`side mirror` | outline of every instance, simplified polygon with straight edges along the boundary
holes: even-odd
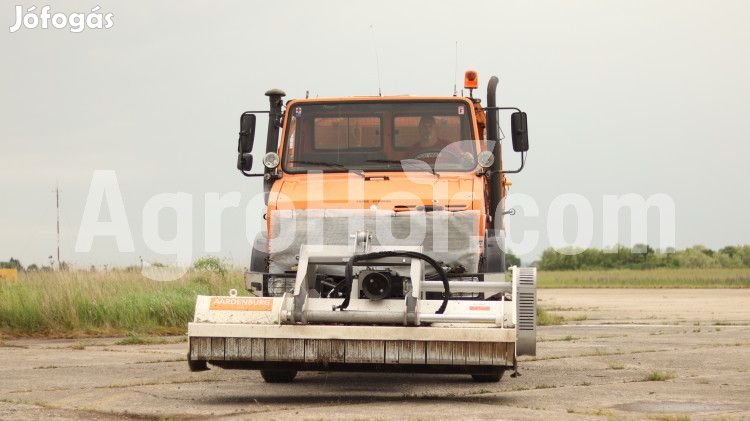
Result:
[[[256,115],[249,113],[243,113],[241,117],[238,144],[238,151],[237,168],[241,171],[251,171],[252,167],[252,151],[254,140],[256,121]]]
[[[528,141],[527,118],[526,112],[514,112],[511,116],[511,127],[513,148],[515,152],[525,152],[529,150]]]
[[[237,169],[243,172],[248,172],[252,170],[253,157],[251,153],[239,153],[237,161]]]

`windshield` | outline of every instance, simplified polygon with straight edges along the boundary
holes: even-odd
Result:
[[[283,167],[286,172],[328,171],[339,172],[352,170],[371,171],[472,171],[476,165],[476,148],[473,131],[469,105],[463,101],[422,102],[384,101],[375,102],[364,101],[350,103],[293,105],[287,110],[289,114],[283,153]]]

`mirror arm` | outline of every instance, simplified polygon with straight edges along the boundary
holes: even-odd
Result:
[[[497,173],[504,174],[511,174],[520,173],[523,169],[525,165],[526,156],[527,152],[521,152],[521,165],[518,169],[514,170],[505,170],[497,171]],[[488,177],[494,172],[488,171],[484,174]]]
[[[511,174],[520,173],[523,169],[525,165],[526,156],[527,152],[521,152],[521,164],[519,168],[515,170],[505,170],[499,172],[502,174]]]
[[[504,174],[513,174],[518,173],[522,171],[525,165],[526,153],[528,152],[521,152],[521,165],[518,169],[514,170],[502,170],[497,173]],[[513,110],[517,112],[521,112],[520,108],[512,107],[487,107],[483,108],[485,111],[498,110]],[[488,170],[485,174],[489,177],[493,172]]]
[[[482,109],[486,111],[489,110],[513,110],[519,112],[521,112],[522,111],[518,108],[514,107],[486,107]]]
[[[252,174],[247,172],[243,170],[239,170],[244,176],[249,177],[264,177],[269,180],[272,179],[277,179],[281,178],[281,174],[279,174],[274,172],[266,174],[264,173],[256,174]]]

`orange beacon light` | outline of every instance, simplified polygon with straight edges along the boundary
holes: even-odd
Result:
[[[467,70],[465,73],[464,84],[464,88],[467,89],[476,89],[478,86],[478,75],[476,71],[474,70]]]

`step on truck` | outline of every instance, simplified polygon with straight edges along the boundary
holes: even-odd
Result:
[[[497,77],[489,79],[485,106],[473,95],[479,81],[476,71],[467,71],[463,83],[469,95],[437,97],[393,96],[294,99],[284,103],[281,89],[267,91],[271,109],[241,114],[237,166],[242,175],[263,178],[266,208],[244,280],[251,295],[198,296],[193,321],[188,325],[190,370],[201,371],[210,367],[259,370],[267,382],[291,382],[299,371],[358,371],[469,374],[477,381],[499,381],[506,369],[517,371],[517,357],[536,354],[536,268],[509,267],[506,274],[503,217],[507,212],[503,203],[511,183],[507,176],[523,170],[528,144],[527,115],[516,107],[499,107],[496,103]],[[259,114],[268,114],[267,140],[262,172],[252,172],[256,119]],[[513,151],[521,153],[517,170],[503,168],[501,119],[509,119]]]

